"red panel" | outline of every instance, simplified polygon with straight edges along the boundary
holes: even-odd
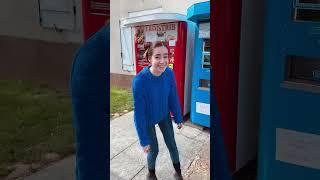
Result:
[[[178,27],[178,39],[176,43],[175,50],[175,58],[174,56],[175,62],[175,66],[174,71],[177,83],[177,87],[179,99],[180,106],[182,114],[183,114],[184,110],[184,96],[185,72],[186,53],[187,33],[187,24],[184,22],[179,22]]]
[[[235,171],[236,153],[237,113],[238,97],[238,89],[240,42],[241,8],[241,1],[225,0],[221,1],[211,1],[211,19],[212,39],[211,44],[213,52],[213,58],[212,63],[214,71],[213,72],[213,86],[217,101],[220,118],[221,126],[224,142],[226,146],[230,169]]]
[[[181,111],[183,114],[184,106],[184,94],[185,72],[185,62],[186,56],[187,28],[187,24],[184,22],[179,22],[178,21],[176,42],[175,46],[168,46],[169,47],[169,51],[173,51],[174,53],[173,59],[170,59],[169,64],[170,64],[172,60],[175,62],[172,62],[173,66],[173,70],[175,74],[177,83],[177,88],[179,99],[179,100]],[[143,58],[138,56],[143,56],[144,51],[141,51],[139,54],[139,49],[144,50],[142,46],[145,43],[145,39],[144,30],[140,32],[135,32],[134,41],[134,46],[135,44],[134,50],[136,58],[135,60],[136,64],[136,73],[139,73],[144,67],[149,65],[147,61]],[[139,26],[135,28],[146,28],[143,26]],[[165,24],[156,24],[157,26],[161,26]],[[138,46],[142,47],[140,48]],[[167,44],[168,45],[168,41]]]
[[[145,66],[148,66],[147,64],[144,66],[141,66],[139,63],[140,59],[145,59],[142,56],[144,55],[145,49],[143,48],[138,47],[140,43],[140,46],[144,45],[145,35],[142,34],[145,33],[141,31],[141,35],[140,32],[137,32],[136,28],[140,28],[140,26],[137,27],[135,27],[134,34],[135,32],[134,37],[134,47],[135,57],[136,71],[137,75]],[[142,51],[141,52],[138,50],[142,49]],[[140,56],[142,57],[139,57]]]
[[[110,0],[83,0],[82,2],[83,18],[84,38],[86,40],[92,35],[96,32],[104,25],[105,25],[106,21],[109,20],[110,14]]]

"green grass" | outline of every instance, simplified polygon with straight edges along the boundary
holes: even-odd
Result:
[[[35,85],[28,82],[20,81],[0,81],[0,179],[9,174],[11,170],[7,168],[19,162],[26,163],[36,163],[45,164],[44,155],[50,152],[54,152],[59,154],[61,158],[74,153],[74,138],[72,122],[72,109],[70,96],[65,93],[54,90],[49,88],[45,85]],[[125,110],[132,111],[132,93],[126,90],[113,87],[111,89],[111,102],[110,109],[111,113],[122,112]]]
[[[132,94],[130,91],[123,89],[122,89],[115,87],[111,87],[110,92],[110,113],[119,113],[124,111],[125,110],[131,111],[133,108],[133,101]]]
[[[27,82],[19,81],[0,81],[0,168],[0,177],[7,175],[10,171],[5,168],[8,166],[20,162],[26,163],[39,162],[41,163],[45,154],[49,152],[56,152],[62,157],[70,154],[74,152],[74,148],[73,146],[74,140],[72,123],[71,102],[70,97],[64,93],[50,89],[45,85],[39,85],[37,86]]]

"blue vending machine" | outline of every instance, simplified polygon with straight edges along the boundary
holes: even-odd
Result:
[[[197,24],[196,27],[194,43],[194,56],[192,78],[191,103],[191,121],[196,124],[201,125],[206,127],[210,127],[210,67],[211,69],[210,60],[210,1],[199,3],[193,5],[188,9],[187,16],[188,20],[192,21]]]
[[[263,71],[262,84],[262,96],[258,162],[258,180],[320,180],[320,0],[266,0],[266,16]]]

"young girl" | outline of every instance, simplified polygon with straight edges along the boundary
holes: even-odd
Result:
[[[145,53],[145,56],[150,63],[150,66],[144,68],[141,72],[137,74],[133,81],[132,85],[134,101],[134,120],[139,139],[144,152],[147,153],[148,172],[147,177],[148,180],[156,180],[155,167],[156,160],[158,153],[158,143],[156,135],[155,125],[158,124],[163,135],[165,143],[170,153],[170,155],[175,171],[176,171],[174,175],[176,179],[182,179],[179,156],[175,140],[170,111],[174,117],[174,120],[179,130],[182,126],[182,117],[179,104],[174,74],[172,70],[167,67],[169,53],[165,42],[155,42],[148,47]]]

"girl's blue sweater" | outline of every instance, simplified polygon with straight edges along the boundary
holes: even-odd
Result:
[[[159,76],[154,76],[150,71],[150,66],[144,68],[141,72],[137,74],[133,80],[132,84],[132,88],[134,101],[134,118],[135,126],[137,131],[141,146],[149,145],[149,139],[146,130],[147,126],[152,126],[163,120],[168,120],[169,113],[171,112],[174,117],[176,123],[182,123],[182,117],[177,93],[175,77],[173,71],[167,67],[165,71]]]

